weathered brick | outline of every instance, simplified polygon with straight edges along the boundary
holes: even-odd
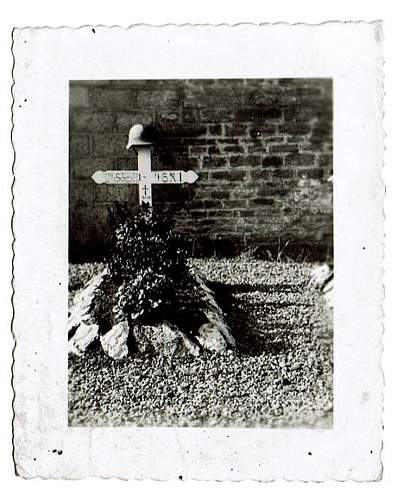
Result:
[[[196,173],[199,177],[197,181],[197,182],[204,183],[202,182],[207,182],[209,178],[209,173],[202,170],[196,170]],[[186,169],[185,168],[182,164],[181,167],[182,168]],[[188,170],[187,167],[186,170]]]
[[[200,209],[204,209],[204,200],[200,199],[195,199],[190,202],[189,203],[187,209],[188,207],[188,210]]]
[[[287,136],[287,142],[290,143],[296,143],[300,144],[307,141],[307,137],[303,135],[295,135],[293,136]]]
[[[178,139],[183,147],[187,148],[190,146],[197,145],[195,146],[201,145],[208,146],[213,144],[213,140],[209,139],[204,136],[198,137],[182,137]],[[175,145],[178,145],[178,141],[174,138],[172,143],[171,141],[170,146],[173,151],[175,149]]]
[[[257,181],[254,181],[246,180],[243,184],[230,187],[231,193],[231,199],[234,195],[234,199],[243,198],[244,196],[244,192],[250,193],[250,192],[255,190],[259,187]]]
[[[279,103],[279,99],[277,95],[275,95],[273,88],[266,88],[258,90],[257,88],[252,92],[248,92],[246,99],[246,106],[258,106],[272,109],[277,108]]]
[[[196,107],[183,107],[181,111],[181,119],[182,123],[198,123],[200,120],[200,113],[198,108]]]
[[[90,103],[90,92],[88,87],[78,86],[72,85],[74,86],[70,86],[69,99],[69,106],[72,108],[88,108]]]
[[[324,170],[321,168],[312,168],[308,169],[304,168],[306,169],[298,169],[297,172],[297,177],[312,179],[322,179],[324,176]]]
[[[318,96],[322,93],[321,89],[315,86],[311,85],[307,85],[305,86],[297,87],[295,90],[295,94],[298,96]]]
[[[236,154],[240,154],[240,155],[245,153],[245,148],[237,144],[231,145],[233,144],[227,144],[223,146],[223,152],[226,154],[231,154],[229,153]]]
[[[309,166],[313,164],[314,164],[315,155],[311,154],[289,154],[285,156],[285,165],[288,166]]]
[[[261,165],[262,161],[262,157],[259,155],[237,155],[239,156],[234,156],[230,157],[230,165],[233,167],[241,167],[256,166]]]
[[[244,99],[244,92],[240,85],[233,86],[229,83],[231,81],[223,83],[217,80],[213,85],[205,87],[201,85],[197,86],[186,86],[184,94],[184,102],[188,105],[193,105],[193,104],[205,107],[219,106],[219,104],[226,107],[235,107],[243,105]]]
[[[113,158],[99,158],[95,159],[89,158],[81,158],[77,159],[71,158],[70,163],[70,174],[71,178],[78,179],[90,179],[94,172],[98,170],[112,170],[114,166],[114,162]]]
[[[206,216],[207,212],[206,210],[196,209],[191,209],[190,211],[189,209],[189,213],[193,218],[197,217],[201,217],[202,218]]]
[[[290,168],[281,168],[273,171],[273,176],[274,178],[287,179],[291,179],[295,177],[295,170]]]
[[[202,145],[198,145],[200,146],[190,146],[189,149],[189,155],[192,156],[203,156],[208,155],[208,146]]]
[[[271,203],[270,202],[262,206],[255,206],[255,208],[253,208],[256,222],[261,224],[270,222],[269,221],[269,219],[277,218],[274,213],[274,209],[277,205],[277,199],[275,198],[273,199],[274,203],[273,204]]]
[[[297,79],[295,78],[279,78],[277,82],[279,87],[287,87],[289,88],[289,92],[292,92],[292,88],[296,87],[297,83]],[[301,84],[305,83],[306,79],[299,79],[299,81]]]
[[[218,168],[227,166],[229,161],[226,157],[220,156],[219,157],[215,156],[211,156],[209,157],[205,157],[203,160],[203,167],[206,168]]]
[[[222,202],[219,200],[204,200],[204,205],[206,209],[219,208],[223,207],[222,206]]]
[[[71,135],[69,142],[69,153],[71,157],[76,158],[82,158],[90,156],[90,136],[83,134],[79,134],[77,135]]]
[[[230,197],[231,200],[240,200],[244,198],[249,199],[256,196],[257,194],[257,190],[253,189],[247,189],[242,185],[238,187],[240,188],[239,189],[231,190]],[[236,187],[239,184],[235,184]]]
[[[167,163],[172,164],[176,163],[177,159],[183,159],[185,162],[189,157],[189,152],[187,144],[179,145],[171,145],[165,144],[161,147],[159,146],[156,151],[153,147],[153,157],[157,156],[161,161]],[[195,158],[194,160],[196,163],[197,161]]]
[[[254,122],[263,122],[264,120],[268,120],[277,119],[281,118],[281,110],[277,107],[273,107],[261,106],[261,107],[249,109],[238,109],[236,116],[237,121],[241,121],[245,122],[249,121]]]
[[[228,190],[219,190],[215,191],[212,191],[210,195],[211,197],[211,199],[221,199],[228,200],[230,197],[230,191]]]
[[[220,148],[216,145],[213,144],[208,147],[208,153],[211,155],[220,155],[221,153]]]
[[[329,124],[318,124],[314,127],[313,128],[312,132],[312,136],[329,137],[332,133],[332,123],[327,123]]]
[[[249,133],[251,137],[256,139],[261,137],[265,137],[274,135],[276,133],[276,129],[275,125],[269,124],[257,125],[259,124],[253,124],[249,129]]]
[[[281,156],[271,155],[269,156],[267,155],[263,157],[262,164],[265,167],[278,167],[282,165],[283,163],[283,159]]]
[[[200,122],[207,123],[223,123],[233,121],[235,117],[235,110],[231,107],[208,107],[199,110],[199,118]]]
[[[268,198],[260,197],[258,198],[254,198],[249,200],[249,206],[259,206],[266,205],[273,206],[274,204],[274,199],[272,198]]]
[[[319,157],[318,165],[321,167],[325,166],[326,167],[332,167],[333,163],[333,156],[330,154],[320,154]]]
[[[222,134],[222,128],[221,124],[209,124],[208,127],[208,132],[210,135],[217,136],[221,136]]]
[[[221,220],[222,218],[222,223],[226,222],[226,223],[230,221],[227,219],[232,219],[235,215],[234,211],[227,209],[223,208],[221,209],[209,209],[208,212],[208,217],[214,219],[218,219],[218,223],[220,218]]]
[[[186,170],[190,170],[191,169],[196,170],[199,168],[199,164],[197,159],[188,157],[181,156],[176,158],[176,162],[172,165],[169,166],[173,168],[175,166],[182,169]]]
[[[264,153],[266,150],[266,148],[262,143],[260,139],[258,140],[239,140],[244,149],[246,149],[249,155],[251,155],[257,153]]]
[[[112,113],[115,119],[114,125],[116,130],[122,133],[128,132],[132,125],[139,124],[147,125],[151,124],[154,120],[154,116],[151,110],[143,110],[139,111],[135,110],[132,110],[127,112],[120,111],[116,111]]]
[[[280,125],[279,130],[280,133],[284,134],[290,134],[295,136],[298,135],[304,135],[310,133],[311,129],[311,127],[309,123],[305,122],[300,123],[296,123],[290,122],[291,123],[287,123]]]
[[[215,227],[214,230],[218,233],[227,233],[234,232],[238,229],[238,225],[229,218],[224,219],[218,218],[220,219],[214,219],[215,223]]]
[[[239,139],[237,138],[226,137],[221,140],[218,140],[217,143],[221,146],[222,150],[225,146],[239,145]]]
[[[225,135],[229,137],[233,137],[235,136],[239,137],[243,136],[247,136],[248,132],[248,124],[246,123],[240,123],[236,122],[236,123],[229,124],[225,124]]]
[[[309,152],[310,153],[317,153],[324,152],[324,142],[320,141],[313,141],[310,137],[310,141],[307,143],[302,143],[299,147],[301,153]]]
[[[249,209],[243,208],[238,210],[239,216],[245,218],[250,218],[256,215],[256,210],[254,209]],[[246,200],[247,206],[248,204],[248,200]]]
[[[119,110],[124,111],[131,110],[135,107],[132,99],[132,95],[130,90],[115,89],[110,89],[94,88],[92,91],[92,100],[94,109],[98,110],[119,111]]]
[[[112,131],[115,127],[115,118],[113,113],[109,112],[101,112],[82,110],[74,110],[71,114],[71,128],[79,132],[108,132]]]
[[[178,106],[181,102],[183,97],[181,93],[177,91],[173,90],[142,90],[133,93],[134,95],[134,101],[137,107],[142,109],[147,108],[169,108]]]
[[[284,136],[282,135],[273,135],[271,136],[266,136],[262,139],[264,140],[266,144],[271,143],[280,143],[280,144],[284,143]]]
[[[252,179],[271,179],[272,177],[272,170],[270,169],[258,168],[256,169],[251,169],[250,171],[250,175]]]
[[[269,148],[269,153],[298,153],[299,149],[300,148],[296,145],[286,144],[283,144],[279,145],[270,145]]]
[[[123,157],[116,157],[113,159],[114,165],[114,170],[136,170],[137,168],[137,158],[136,156],[132,151],[129,156]]]
[[[110,82],[113,87],[117,87],[136,90],[157,91],[161,89],[164,90],[169,89],[174,90],[179,89],[183,89],[184,85],[184,80],[170,79],[161,80],[159,79],[146,79],[144,80],[113,80]]]
[[[207,88],[215,84],[216,80],[214,79],[208,78],[204,78],[206,79],[198,79],[200,80],[193,79],[189,79],[185,80],[186,84],[190,87],[195,88]]]
[[[163,130],[163,135],[166,137],[171,137],[176,136],[183,139],[189,138],[189,141],[192,142],[190,138],[195,138],[198,136],[205,136],[207,132],[207,126],[200,124],[171,124],[167,128]],[[203,143],[206,141],[203,139]]]
[[[330,108],[329,104],[328,99],[323,99],[325,98],[321,95],[317,96],[301,95],[303,96],[295,97],[295,102],[298,98],[299,100],[299,104],[304,107],[309,108],[307,109],[318,110],[322,105],[324,108],[324,110],[329,110]]]
[[[93,155],[101,157],[112,156],[118,155],[126,157],[133,157],[131,151],[127,151],[126,147],[128,136],[124,134],[102,134],[93,136]]]
[[[284,106],[283,111],[283,118],[286,123],[293,122],[293,123],[300,122],[304,122],[311,118],[315,116],[310,106],[302,106],[299,100],[288,104]]]
[[[224,208],[227,209],[243,209],[247,207],[248,203],[248,199],[239,199],[241,200],[235,199],[237,200],[225,200],[223,203]]]
[[[311,144],[314,145],[324,146],[324,145],[330,138],[330,134],[319,135],[317,134],[312,134],[311,139]]]
[[[228,170],[226,171],[216,171],[212,172],[212,178],[215,180],[225,180],[234,182],[238,181],[242,181],[244,180],[246,176],[246,172],[242,170]]]
[[[94,200],[94,183],[91,179],[89,180],[79,180],[81,181],[76,180],[71,183],[70,196],[70,201],[73,203],[78,203],[82,202],[89,203]]]
[[[200,222],[204,228],[209,229],[207,228],[211,228],[211,229],[215,226],[217,226],[216,231],[220,230],[219,229],[219,226],[222,226],[228,222],[227,219],[221,218],[215,218],[212,214],[211,218],[204,219]]]
[[[132,184],[124,185],[117,185],[95,184],[94,182],[95,200],[99,202],[107,202],[111,203],[115,199],[121,202],[126,202],[130,200],[136,200],[138,196],[138,189],[137,185]]]

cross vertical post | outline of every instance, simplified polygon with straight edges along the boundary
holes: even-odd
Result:
[[[138,171],[140,180],[139,187],[139,204],[141,205],[144,203],[151,207],[152,207],[152,187],[150,179],[151,179],[151,145],[141,145],[137,146],[138,162]]]

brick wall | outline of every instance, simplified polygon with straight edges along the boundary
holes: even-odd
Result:
[[[211,253],[235,253],[254,246],[276,251],[288,241],[288,249],[300,252],[308,248],[314,258],[332,255],[333,229],[332,202],[332,184],[326,181],[332,173],[332,79],[234,80],[74,81],[70,83],[70,260],[84,260],[102,253],[102,243],[108,235],[107,209],[116,200],[136,205],[138,199],[137,188],[131,185],[117,186],[96,185],[90,178],[94,171],[135,168],[137,162],[134,153],[125,149],[129,129],[133,123],[156,124],[160,129],[160,138],[152,150],[152,168],[195,170],[200,178],[194,185],[172,186],[153,186],[153,201],[176,212],[177,230],[190,235],[196,255]]]

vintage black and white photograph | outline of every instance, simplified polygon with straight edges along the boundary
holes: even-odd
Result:
[[[333,81],[327,76],[314,78],[103,80],[70,80],[69,85],[69,221],[68,426],[294,427],[328,429],[333,427]]]
[[[13,32],[14,208],[14,362],[13,366],[15,467],[22,477],[77,479],[86,477],[165,480],[228,480],[375,481],[381,477],[383,385],[382,365],[383,235],[382,127],[383,65],[381,23],[330,22],[318,25],[293,24],[194,25],[84,26],[78,29],[20,28]]]

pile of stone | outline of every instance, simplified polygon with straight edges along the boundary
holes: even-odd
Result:
[[[311,275],[310,284],[322,292],[326,303],[328,307],[332,312],[333,308],[333,298],[334,276],[333,268],[326,263],[321,265],[316,266],[312,271]]]
[[[69,312],[68,327],[69,353],[79,356],[85,355],[91,347],[99,342],[104,352],[113,359],[122,359],[132,352],[145,353],[151,352],[163,354],[170,361],[177,353],[184,352],[197,356],[204,350],[215,352],[222,352],[235,347],[235,341],[228,327],[223,313],[215,298],[214,294],[194,268],[189,268],[189,275],[195,289],[199,290],[200,300],[189,301],[188,296],[184,302],[184,290],[180,290],[181,302],[177,307],[190,307],[193,313],[197,313],[197,309],[204,320],[195,331],[184,332],[173,323],[172,319],[150,324],[137,323],[129,318],[115,324],[106,332],[102,331],[93,314],[95,293],[109,273],[107,267],[91,279],[82,290],[76,293]]]

